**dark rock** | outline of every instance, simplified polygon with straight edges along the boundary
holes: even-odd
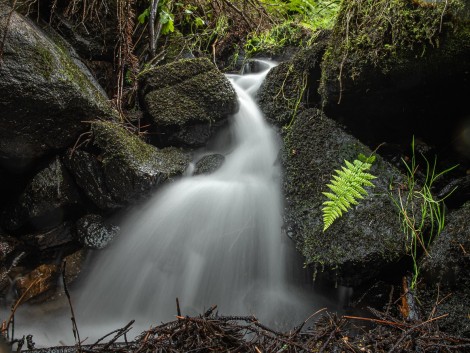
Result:
[[[2,234],[1,235],[1,230],[0,233],[0,263],[4,264],[5,263],[6,263],[8,258],[9,258],[15,253],[17,248],[21,245],[21,243],[18,239]]]
[[[88,248],[95,249],[102,249],[108,245],[116,236],[119,231],[119,227],[108,224],[106,224],[104,220],[100,215],[91,214],[83,217],[78,220],[76,225],[78,238],[82,245]]]
[[[275,125],[280,126],[288,125],[296,114],[308,107],[312,107],[320,103],[320,96],[317,92],[318,85],[321,75],[320,63],[328,42],[329,35],[329,31],[324,31],[319,34],[316,40],[311,46],[301,50],[289,61],[283,62],[269,72],[259,91],[258,96],[259,104],[268,121]]]
[[[0,72],[0,94],[2,98],[0,102],[0,164],[12,170],[20,170],[36,159],[53,150],[64,148],[73,144],[86,127],[82,122],[91,119],[111,117],[113,113],[105,95],[86,68],[69,49],[66,43],[57,36],[54,41],[30,21],[15,12],[9,18],[10,8],[2,3],[0,7],[0,37],[6,37]]]
[[[67,164],[78,185],[82,188],[87,196],[100,208],[106,210],[123,207],[145,196],[151,190],[157,186],[183,173],[189,164],[189,155],[178,148],[167,148],[159,150],[152,146],[147,144],[117,124],[106,122],[96,122],[92,124],[93,138],[93,144],[100,152],[99,156],[75,150]]]
[[[421,273],[425,281],[419,288],[418,296],[428,315],[434,308],[437,302],[439,302],[433,316],[435,317],[445,314],[449,315],[438,321],[440,329],[455,335],[460,335],[470,338],[470,319],[468,311],[468,303],[470,303],[470,225],[470,203],[466,203],[462,208],[450,214],[446,219],[446,225],[443,231],[433,243],[429,252],[429,256],[425,256],[421,264]]]
[[[47,167],[43,169],[33,177],[19,197],[11,212],[9,214],[8,221],[5,225],[8,230],[16,230],[26,224],[30,225],[36,229],[43,229],[52,227],[61,223],[64,219],[65,214],[76,207],[80,201],[78,190],[65,167],[63,165],[59,157],[56,157]]]
[[[235,91],[226,77],[207,59],[202,58],[200,59],[186,59],[152,69],[144,78],[141,92],[145,107],[158,130],[164,144],[189,146],[193,147],[202,146],[217,129],[224,124],[228,115],[237,112],[237,99]]]
[[[102,163],[93,154],[80,150],[75,150],[71,155],[65,159],[65,163],[70,172],[73,176],[78,186],[82,189],[85,194],[95,205],[104,210],[120,208],[120,204],[114,200],[110,193],[106,184]]]
[[[463,177],[455,179],[441,189],[437,195],[438,199],[445,199],[445,203],[450,207],[456,208],[461,206],[466,202],[470,200],[470,175],[468,175]]]
[[[51,248],[59,247],[71,242],[74,240],[74,233],[70,223],[66,222],[50,230],[43,232],[25,235],[20,238],[27,244],[33,246],[41,251]]]
[[[81,249],[65,257],[64,260],[66,264],[64,276],[67,284],[74,282],[79,276],[82,270],[87,258],[87,249]]]
[[[107,0],[96,3],[92,5],[85,3],[81,4],[72,3],[66,0],[59,0],[54,3],[55,8],[50,18],[51,25],[71,44],[84,59],[113,61],[115,48],[119,37],[117,34],[119,30],[119,25],[117,15],[117,5],[116,1]],[[84,18],[85,13],[93,18]],[[88,7],[85,11],[82,6]],[[71,8],[75,8],[75,13]]]
[[[210,154],[212,155],[207,155],[198,160],[195,166],[194,175],[206,174],[210,174],[214,172],[221,167],[225,160],[224,156],[220,154]]]
[[[427,2],[399,0],[395,2],[382,12],[378,11],[366,14],[358,3],[343,2],[322,65],[321,91],[326,115],[344,124],[358,138],[369,145],[377,145],[385,141],[409,144],[413,134],[434,145],[440,158],[446,154],[453,157],[452,165],[469,159],[461,149],[455,135],[462,131],[461,126],[468,117],[468,106],[464,103],[470,94],[470,45],[469,16],[459,13],[461,4],[468,1],[435,2],[431,5]]]
[[[345,159],[352,162],[359,154],[370,155],[371,151],[356,139],[346,133],[334,122],[317,110],[311,109],[297,115],[291,127],[284,138],[284,149],[282,158],[285,169],[284,186],[286,201],[285,222],[288,235],[294,239],[305,258],[305,263],[313,265],[319,270],[323,270],[338,283],[347,286],[356,286],[372,278],[388,265],[394,264],[405,255],[405,238],[400,227],[398,211],[389,194],[391,182],[399,183],[403,180],[398,171],[378,156],[370,172],[377,177],[373,182],[375,187],[369,189],[369,195],[360,201],[358,205],[335,221],[332,226],[323,233],[322,204],[326,199],[321,192],[327,191],[326,184],[330,181],[333,171],[343,165]]]

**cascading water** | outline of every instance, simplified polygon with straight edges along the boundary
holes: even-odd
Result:
[[[75,310],[82,335],[95,336],[121,326],[135,318],[138,329],[147,329],[149,325],[174,319],[176,312],[175,298],[179,298],[183,314],[199,314],[216,303],[220,314],[241,315],[253,314],[265,323],[277,326],[296,324],[326,302],[304,292],[300,285],[290,281],[289,267],[291,244],[281,235],[281,219],[280,168],[277,162],[279,147],[275,133],[266,123],[253,97],[273,63],[261,62],[266,68],[261,73],[229,76],[238,94],[240,108],[231,125],[232,142],[223,165],[214,174],[184,177],[160,191],[125,222],[118,241],[100,254],[79,293],[73,293],[76,299]]]
[[[173,319],[176,312],[175,297],[179,298],[184,313],[199,312],[216,303],[222,312],[231,314],[255,312],[263,305],[273,308],[272,295],[283,289],[284,278],[280,229],[281,202],[279,183],[279,167],[275,164],[279,148],[272,130],[268,127],[249,92],[257,89],[266,74],[267,70],[262,73],[244,76],[230,76],[239,98],[239,111],[233,118],[233,146],[220,169],[212,174],[183,178],[160,192],[123,227],[118,243],[101,257],[96,264],[78,303],[78,311],[87,319],[95,322],[101,318],[116,320],[127,320],[133,316],[164,320]]]

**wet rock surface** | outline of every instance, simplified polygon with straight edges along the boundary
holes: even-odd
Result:
[[[220,154],[212,154],[203,157],[197,161],[194,171],[194,175],[206,174],[210,174],[214,172],[220,168],[223,164],[225,160],[224,156]]]
[[[345,159],[352,162],[361,153],[369,156],[372,152],[356,139],[342,130],[336,123],[317,110],[311,109],[296,116],[291,128],[284,137],[284,150],[282,156],[285,173],[283,182],[286,201],[285,220],[288,235],[294,238],[307,263],[315,266],[318,271],[326,271],[330,278],[340,284],[351,286],[356,286],[378,275],[384,267],[398,262],[405,254],[405,240],[400,228],[398,212],[389,195],[390,181],[399,182],[402,178],[397,170],[379,157],[373,165],[370,173],[378,177],[373,181],[375,187],[368,190],[369,194],[355,207],[334,222],[332,226],[323,233],[322,204],[326,199],[322,193],[327,190],[326,184],[330,181],[332,172],[343,164]]]
[[[293,120],[295,115],[305,108],[312,107],[319,105],[321,99],[317,91],[321,75],[321,71],[320,64],[328,42],[329,35],[329,31],[323,31],[318,34],[317,39],[312,46],[301,50],[290,60],[281,63],[269,72],[258,93],[258,102],[267,120],[272,124],[278,126],[282,126],[289,125]]]
[[[440,322],[440,328],[450,333],[464,336],[470,338],[470,318],[468,314],[468,303],[470,303],[470,215],[470,203],[466,203],[462,208],[448,215],[445,228],[432,245],[428,256],[425,256],[421,264],[421,272],[425,280],[419,288],[418,296],[423,305],[424,310],[428,314],[435,310],[434,316],[449,314]]]
[[[119,231],[119,227],[108,224],[105,221],[100,215],[91,214],[83,217],[78,220],[76,226],[78,239],[84,247],[94,249],[103,249],[114,239]]]
[[[113,113],[101,88],[96,84],[88,70],[74,55],[65,42],[58,37],[54,40],[29,20],[14,12],[9,18],[10,8],[3,3],[0,7],[0,36],[6,38],[0,70],[0,95],[2,99],[0,103],[2,114],[0,118],[0,163],[11,170],[20,170],[28,166],[38,158],[49,152],[71,145],[86,128],[82,121],[91,119],[111,117]]]
[[[78,151],[74,152],[67,163],[78,184],[89,198],[101,209],[114,209],[123,207],[136,200],[146,196],[155,187],[182,174],[189,164],[189,155],[185,152],[176,148],[159,149],[147,144],[118,125],[110,122],[96,122],[92,124],[93,144],[99,151],[99,155]]]
[[[199,59],[185,59],[153,69],[143,80],[141,92],[145,107],[160,134],[160,138],[163,143],[169,145],[181,145],[195,147],[202,146],[225,121],[228,115],[235,113],[237,109],[237,99],[236,94],[227,78],[206,58]]]
[[[55,157],[48,166],[38,172],[27,185],[14,204],[11,210],[7,212],[5,229],[14,231],[26,225],[28,225],[34,229],[46,229],[60,224],[64,219],[67,213],[77,208],[80,203],[80,198],[78,190],[68,172],[62,163],[60,157]]]
[[[49,292],[49,294],[55,290],[60,273],[60,266],[53,264],[42,264],[26,275],[18,278],[15,282],[15,288],[19,297],[24,296],[24,301],[35,299],[36,300],[40,300],[42,296],[46,296]]]

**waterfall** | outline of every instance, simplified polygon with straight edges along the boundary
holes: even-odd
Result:
[[[228,76],[238,95],[240,109],[232,118],[230,126],[230,146],[224,150],[225,161],[219,169],[210,175],[186,176],[162,188],[146,203],[127,216],[118,239],[112,246],[100,252],[84,282],[73,294],[74,304],[81,336],[97,336],[123,326],[132,319],[136,319],[136,330],[146,330],[150,325],[175,319],[177,297],[184,315],[200,314],[213,305],[217,305],[219,313],[226,315],[255,315],[264,323],[278,328],[285,324],[290,328],[302,321],[325,302],[294,281],[291,271],[292,243],[281,234],[282,216],[282,196],[280,191],[279,138],[267,123],[253,98],[273,63],[261,62],[265,69],[260,73]],[[70,325],[59,324],[66,327],[71,332]]]

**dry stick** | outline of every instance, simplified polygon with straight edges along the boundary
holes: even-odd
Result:
[[[78,326],[77,326],[73,308],[71,301],[71,299],[67,286],[65,276],[66,265],[66,261],[64,259],[62,266],[62,278],[64,290],[66,296],[68,301],[72,316],[71,319],[73,326],[73,331],[74,337],[78,346],[78,352],[82,352],[81,346],[81,342],[79,334]]]
[[[103,350],[105,350],[109,348],[118,338],[125,334],[131,329],[131,325],[135,322],[135,320],[131,320],[126,326],[120,329],[113,331],[118,333],[103,347]]]
[[[98,339],[97,341],[87,348],[90,350],[94,348],[100,342],[111,335],[115,333],[119,334],[118,335],[117,337],[119,337],[121,336],[129,330],[129,326],[131,326],[135,321],[136,320],[131,320],[125,327],[118,329],[115,330]]]
[[[181,316],[181,313],[179,300],[180,299],[176,298],[177,314],[177,316]]]
[[[403,332],[400,338],[396,343],[387,353],[392,353],[398,346],[410,333],[418,328],[431,322],[434,321],[438,320],[447,316],[449,315],[447,314],[445,314],[440,316],[426,321],[416,325]]]
[[[10,324],[13,321],[14,315],[19,306],[22,304],[24,299],[33,286],[34,286],[42,280],[41,278],[38,278],[32,282],[21,296],[16,302],[11,311],[9,318],[8,318],[6,327],[5,331],[8,332]]]
[[[402,323],[398,323],[390,321],[376,319],[370,318],[361,317],[351,316],[343,316],[344,319],[368,321],[380,324],[384,324],[392,326],[401,326],[407,328],[411,327],[410,326],[410,325]]]
[[[304,326],[311,318],[324,311],[328,309],[326,307],[318,310],[314,313],[310,315],[307,319],[296,328],[293,333],[289,338],[291,339],[298,335],[298,334]]]

